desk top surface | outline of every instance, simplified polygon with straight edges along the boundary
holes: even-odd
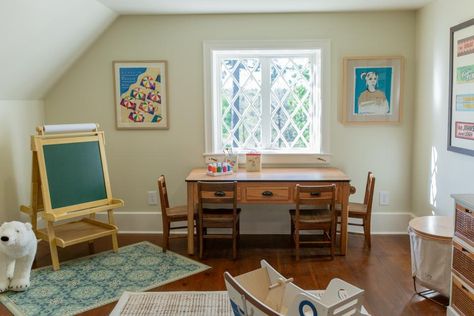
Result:
[[[431,237],[439,239],[452,239],[454,234],[454,228],[453,217],[449,216],[423,216],[412,219],[409,223],[409,227],[413,229],[415,232],[425,236],[426,237]]]
[[[202,181],[233,181],[250,182],[261,181],[275,182],[310,181],[337,181],[346,182],[350,181],[350,178],[340,170],[336,168],[263,168],[258,172],[248,172],[244,169],[240,168],[238,171],[231,175],[219,176],[208,176],[206,168],[198,168],[191,171],[186,179],[187,182]]]

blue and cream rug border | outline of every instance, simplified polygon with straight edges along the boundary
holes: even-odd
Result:
[[[50,266],[32,270],[30,289],[24,292],[15,292],[9,291],[0,295],[0,302],[4,305],[15,315],[21,316],[64,315],[71,315],[83,312],[118,300],[124,291],[146,291],[209,269],[210,267],[186,257],[170,251],[162,253],[162,248],[148,241],[144,241],[119,248],[119,252],[107,251],[60,263],[61,267],[59,271],[54,272]]]

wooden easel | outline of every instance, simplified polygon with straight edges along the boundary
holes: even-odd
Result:
[[[118,251],[117,233],[118,229],[114,221],[113,209],[124,206],[123,200],[112,198],[104,145],[104,133],[95,126],[94,130],[47,134],[44,127],[37,127],[37,135],[32,136],[31,140],[32,160],[32,175],[31,206],[22,205],[20,210],[30,216],[33,229],[37,237],[49,243],[53,268],[58,271],[59,265],[57,247],[65,247],[83,242],[89,242],[89,247],[93,249],[93,240],[106,236],[111,236],[114,253]],[[94,156],[98,172],[92,172],[100,181],[98,186],[96,180],[91,186],[87,182],[87,177],[82,175],[79,168],[88,168],[87,161],[72,165],[67,165],[67,159],[64,159],[65,164],[51,163],[51,157],[61,160],[61,152],[66,156],[73,157],[65,145],[70,145],[77,150],[83,148],[92,148],[96,151],[88,152],[88,157]],[[73,188],[69,187],[61,182],[62,172],[53,173],[58,166],[73,173],[78,171],[84,186],[75,188],[76,182],[71,180]],[[108,223],[102,222],[95,219],[95,214],[107,210],[108,218]],[[97,199],[87,191],[91,187],[98,187]],[[38,229],[38,219],[39,215],[46,223],[46,228]],[[76,191],[79,198],[66,198]],[[59,223],[61,221],[78,219],[79,220]],[[66,171],[63,177],[69,177]],[[56,152],[50,151],[56,148]]]

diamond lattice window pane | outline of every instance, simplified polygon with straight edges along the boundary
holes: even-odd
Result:
[[[222,143],[224,147],[228,146],[236,148],[244,148],[246,147],[257,148],[261,147],[262,139],[261,123],[262,107],[261,87],[262,85],[262,70],[259,58],[230,58],[222,60],[221,67],[220,86],[221,116],[222,126],[221,131]]]
[[[311,65],[309,58],[273,58],[271,64],[271,85],[272,101],[271,100],[272,119],[271,144],[273,148],[281,149],[302,148],[309,148],[311,144],[309,135],[312,127],[311,117],[312,117],[310,102],[313,92],[312,90]]]

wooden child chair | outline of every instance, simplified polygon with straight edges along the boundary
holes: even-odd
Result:
[[[348,218],[357,218],[362,220],[362,223],[352,223],[348,222],[348,225],[357,226],[363,227],[365,239],[365,242],[370,249],[371,245],[371,217],[373,197],[374,193],[375,181],[375,177],[372,172],[369,171],[368,173],[364,198],[364,203],[358,203],[350,202],[348,206]],[[351,186],[350,194],[354,194],[357,190]],[[338,204],[337,209],[338,216],[342,215],[341,214],[340,206]],[[340,224],[340,222],[337,223]]]
[[[298,261],[300,257],[300,244],[321,244],[330,246],[331,259],[334,259],[336,215],[335,211],[336,185],[312,186],[303,186],[296,184],[296,209],[290,209],[291,225],[291,234],[295,244],[296,250],[296,260]],[[323,240],[302,240],[300,232],[304,230],[323,230]]]
[[[170,233],[171,230],[182,229],[187,228],[187,225],[174,226],[170,225],[174,222],[187,222],[187,205],[183,205],[172,207],[171,208],[169,203],[167,187],[164,175],[161,175],[158,180],[158,188],[159,190],[162,214],[163,238],[164,245],[163,248],[163,252],[169,249],[169,243],[170,239],[188,238],[186,235],[176,235],[172,236]],[[197,214],[195,209],[194,217],[197,222]]]
[[[199,257],[203,258],[204,239],[232,239],[232,256],[235,261],[237,255],[237,240],[240,235],[239,220],[239,216],[241,209],[237,207],[237,182],[199,182],[198,183],[198,215]],[[231,234],[214,234],[208,233],[208,228],[231,228]]]

